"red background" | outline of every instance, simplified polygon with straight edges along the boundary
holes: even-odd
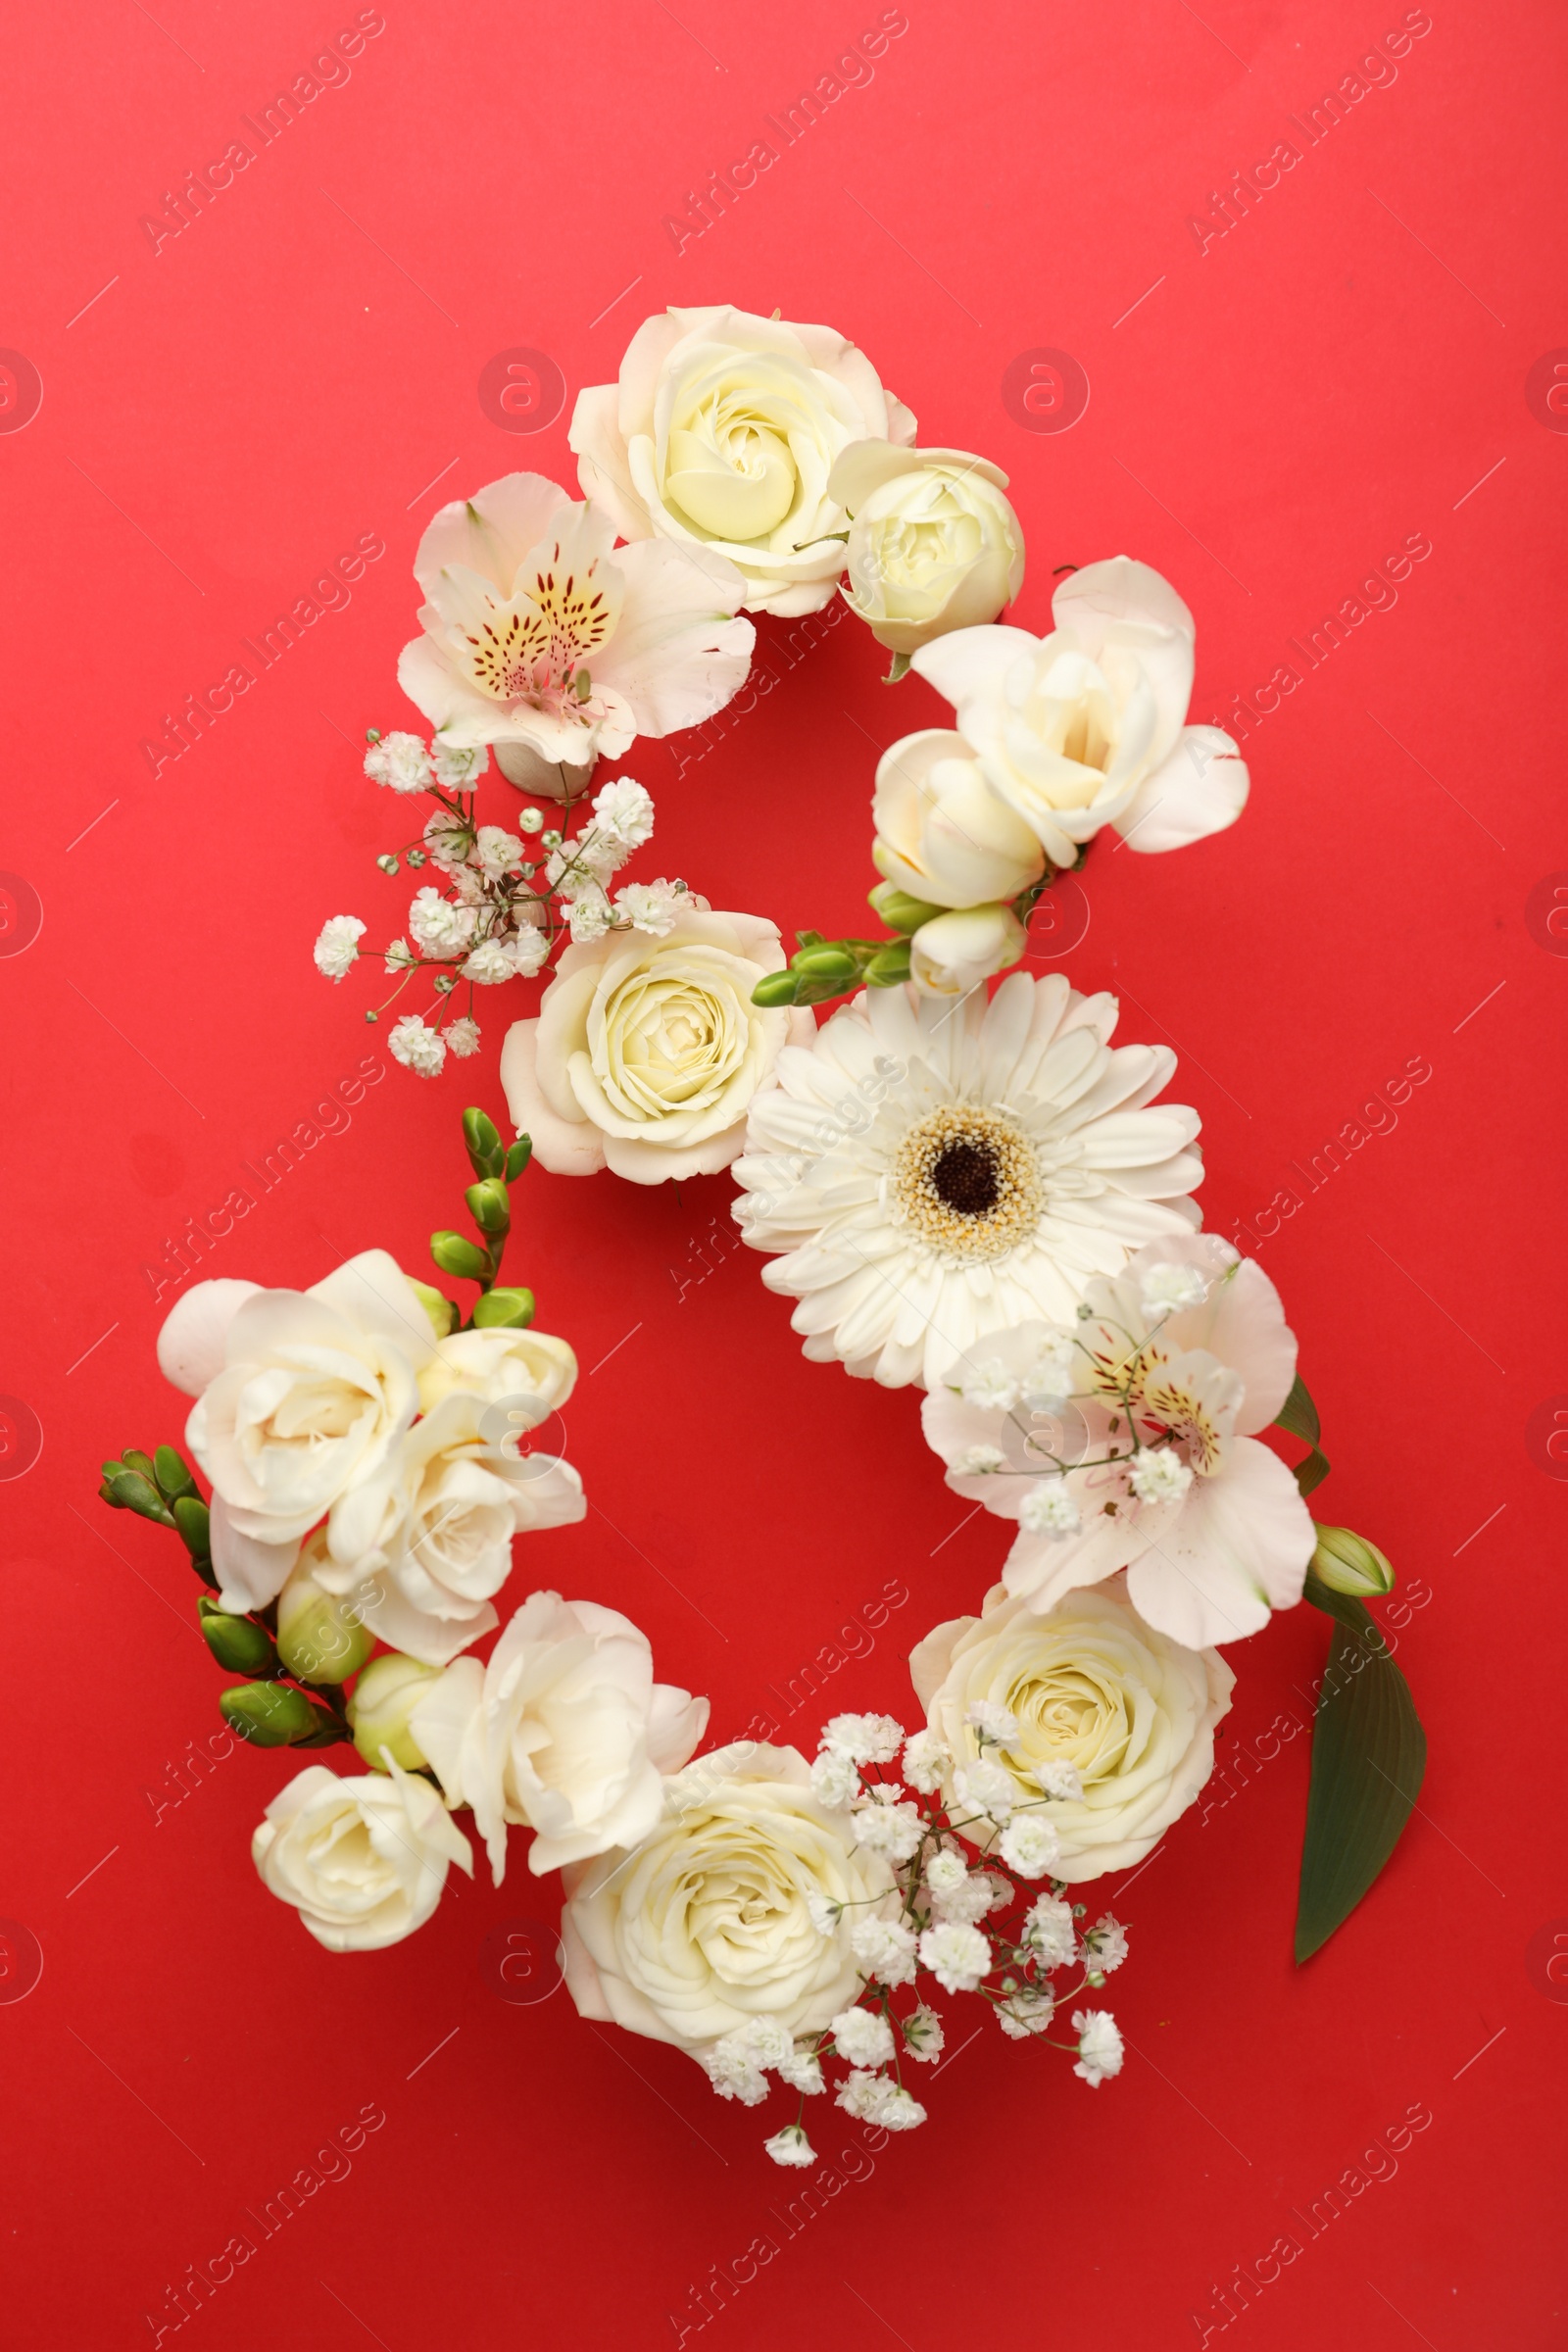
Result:
[[[1542,384],[1564,342],[1560,11],[1433,5],[1430,31],[1314,145],[1291,128],[1403,15],[1370,0],[1107,0],[1092,9],[909,0],[906,31],[733,207],[678,254],[662,221],[880,17],[838,0],[737,13],[710,1],[476,11],[387,0],[384,29],[195,223],[154,248],[139,220],[311,62],[339,21],[289,0],[13,16],[10,130],[0,168],[12,246],[0,338],[39,371],[42,409],[1,443],[12,751],[1,864],[29,887],[6,902],[3,1353],[13,1473],[35,1414],[42,1454],[0,1488],[5,1913],[42,1948],[42,1981],[0,2010],[6,2337],[33,2347],[144,2344],[166,2295],[367,2104],[385,2125],[186,2325],[193,2343],[644,2347],[698,2340],[691,2290],[770,2230],[782,2249],[701,2331],[719,2347],[1036,2342],[1067,2328],[1112,2352],[1223,2338],[1211,2290],[1292,2230],[1304,2249],[1222,2332],[1254,2348],[1561,2345],[1562,2002],[1542,1955],[1563,1926],[1562,1470],[1544,1444],[1565,1367],[1560,1254],[1563,941],[1545,919],[1564,849],[1555,667],[1567,442]],[[156,1374],[150,1263],[372,1050],[364,979],[328,989],[308,951],[329,912],[399,929],[408,888],[373,869],[400,818],[357,767],[365,725],[409,724],[393,666],[414,619],[413,546],[436,504],[522,465],[570,482],[569,403],[662,304],[719,301],[830,323],[860,343],[935,442],[982,450],[1009,469],[1031,555],[1018,619],[1045,626],[1053,566],[1127,550],[1169,574],[1200,618],[1198,719],[1295,662],[1302,680],[1249,735],[1252,803],[1233,832],[1171,858],[1095,850],[1073,981],[1122,992],[1126,1037],[1172,1039],[1205,1128],[1207,1221],[1227,1233],[1293,1186],[1301,1201],[1267,1242],[1337,1466],[1319,1507],[1383,1541],[1404,1578],[1399,1648],[1433,1740],[1422,1811],[1365,1908],[1303,1972],[1290,1958],[1308,1742],[1216,1784],[1125,1900],[1134,1956],[1113,1989],[1135,2053],[1100,2092],[987,2032],[930,2084],[928,2130],[881,2151],[792,2239],[765,2215],[801,2184],[761,2158],[762,2117],[719,2104],[686,2059],[496,1993],[485,1937],[554,1911],[555,1882],[454,1886],[429,1928],[387,1954],[330,1959],[256,1883],[248,1834],[293,1761],[237,1752],[175,1798],[178,1759],[215,1725],[217,1683],[173,1543],[92,1500],[99,1457],[179,1433],[183,1408]],[[727,1223],[727,1179],[658,1191],[529,1175],[515,1263],[584,1365],[568,1437],[594,1508],[519,1561],[511,1598],[541,1581],[625,1608],[731,1734],[888,1579],[909,1592],[828,1703],[907,1708],[906,1647],[991,1581],[1006,1536],[947,1493],[913,1400],[808,1365]],[[850,620],[695,763],[642,741],[627,762],[660,803],[653,864],[785,925],[855,926],[866,884],[872,748],[946,714]],[[370,1244],[420,1269],[424,1235],[460,1208],[462,1103],[499,1104],[495,1009],[480,1060],[428,1086],[393,1068],[213,1254],[209,1270],[299,1285]],[[364,532],[386,544],[352,596],[156,778],[139,746]],[[1302,1609],[1231,1653],[1241,1679],[1224,1753],[1304,1700],[1327,1627]],[[475,391],[487,361],[521,344],[556,361],[567,405],[536,435],[502,430]],[[1008,364],[1041,346],[1072,354],[1092,395],[1070,431],[1027,430],[1002,399]],[[1315,669],[1289,650],[1413,534],[1432,554]],[[1431,1079],[1317,1191],[1293,1174],[1412,1057]],[[1433,2120],[1319,2237],[1291,2220],[1415,2104]],[[1284,139],[1302,159],[1201,253],[1188,217]],[[860,2134],[836,2110],[815,2136],[834,2162]]]

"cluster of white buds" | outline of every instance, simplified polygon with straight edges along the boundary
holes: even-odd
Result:
[[[1017,1738],[1018,1726],[1005,1708],[981,1702],[968,1712],[982,1751],[964,1776],[930,1730],[908,1736],[895,1717],[846,1713],[825,1725],[811,1775],[812,1792],[823,1806],[849,1815],[856,1841],[888,1860],[895,1887],[851,1919],[847,1907],[818,1894],[808,1898],[813,1925],[822,1937],[846,1937],[861,1976],[858,1993],[820,2033],[796,2040],[772,2019],[757,2018],[715,2043],[704,2061],[718,2095],[760,2105],[769,2094],[769,2073],[800,2095],[797,2118],[763,2142],[775,2163],[805,2167],[817,2160],[805,2124],[806,2100],[832,2090],[839,2108],[887,2130],[911,2130],[926,2121],[926,2110],[905,2082],[906,2065],[932,2065],[944,2052],[944,2021],[919,1990],[924,1975],[949,1994],[974,1993],[991,2005],[1002,2033],[1014,2039],[1043,2039],[1075,2057],[1074,2073],[1093,2087],[1121,2071],[1122,2037],[1109,2012],[1072,2002],[1098,1989],[1127,1956],[1127,1930],[1108,1912],[1088,1928],[1064,1882],[1053,1878],[1044,1894],[1018,1882],[1039,1882],[1057,1853],[1049,1805],[1083,1793],[1076,1770],[1063,1763],[1036,1807],[1014,1805],[1004,1826],[988,1774],[1005,1779],[984,1752]],[[1070,2010],[1071,2038],[1052,2029]],[[1066,1970],[1077,1979],[1063,1988],[1052,1981]]]
[[[398,984],[384,1004],[364,1016],[375,1024],[416,974],[429,984],[432,1002],[395,1021],[387,1041],[395,1058],[423,1077],[438,1075],[449,1052],[461,1059],[477,1051],[481,1034],[474,1013],[474,990],[540,974],[563,940],[594,940],[616,928],[665,936],[673,927],[686,885],[662,879],[610,889],[612,877],[653,835],[652,795],[631,777],[613,779],[601,786],[575,833],[567,833],[572,804],[542,808],[525,805],[515,816],[516,831],[476,820],[474,787],[490,763],[484,748],[457,751],[401,731],[382,736],[371,729],[364,767],[372,780],[403,796],[426,796],[437,804],[417,838],[375,859],[384,874],[429,869],[433,878],[418,887],[408,911],[407,932],[379,951],[361,947],[367,925],[356,916],[332,916],[315,942],[314,960],[323,976],[339,982],[362,957],[379,954]]]

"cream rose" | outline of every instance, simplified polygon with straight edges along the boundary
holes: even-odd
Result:
[[[1195,622],[1170,584],[1147,565],[1120,557],[1084,567],[1058,584],[1053,599],[1054,630],[1042,640],[1011,626],[974,627],[940,637],[913,654],[912,666],[955,706],[957,723],[989,784],[1029,823],[1054,864],[1067,867],[1102,825],[1114,824],[1129,847],[1156,853],[1194,841],[1232,824],[1246,804],[1250,776],[1233,741],[1216,727],[1186,725],[1194,672]]]
[[[327,1519],[326,1557],[315,1565],[316,1580],[324,1590],[350,1598],[358,1618],[389,1645],[426,1663],[443,1665],[500,1622],[490,1600],[511,1573],[513,1536],[574,1523],[586,1514],[581,1482],[573,1468],[554,1455],[513,1454],[502,1446],[507,1432],[491,1430],[494,1411],[481,1396],[454,1391],[406,1434],[395,1456],[340,1498]]]
[[[1042,877],[1046,856],[1032,828],[987,783],[962,737],[949,730],[927,729],[900,740],[883,755],[876,772],[872,808],[876,834],[871,857],[884,878],[912,897],[949,908],[1013,899]]]
[[[1213,1770],[1213,1728],[1229,1709],[1234,1674],[1216,1650],[1188,1650],[1145,1624],[1126,1597],[1124,1579],[1072,1592],[1042,1616],[998,1587],[987,1595],[981,1617],[957,1619],[935,1629],[910,1654],[911,1677],[931,1729],[959,1768],[981,1754],[976,1732],[965,1716],[980,1701],[1010,1711],[1019,1725],[1016,1743],[984,1751],[1009,1775],[1019,1807],[1038,1808],[1059,1838],[1062,1858],[1052,1869],[1074,1885],[1137,1864],[1195,1798]],[[1073,1766],[1082,1783],[1082,1797],[1042,1799],[1042,1771]],[[978,1820],[965,1834],[983,1844],[992,1826]]]
[[[1007,906],[987,905],[949,911],[926,922],[911,937],[910,976],[918,993],[933,997],[964,998],[989,978],[1019,961],[1027,945],[1027,931]]]
[[[265,1884],[279,1899],[298,1908],[305,1928],[328,1950],[376,1950],[400,1941],[424,1923],[436,1908],[452,1862],[472,1875],[471,1849],[428,1781],[403,1773],[394,1763],[389,1774],[344,1778],[318,1764],[304,1769],[273,1798],[253,1838],[252,1858]]]
[[[711,912],[699,906],[680,914],[667,937],[618,931],[564,950],[536,1018],[514,1023],[502,1048],[501,1078],[515,1127],[531,1136],[536,1157],[553,1173],[587,1174],[607,1166],[625,1179],[650,1184],[722,1170],[743,1149],[747,1111],[756,1093],[771,1076],[781,1047],[815,1034],[808,1008],[765,1009],[750,1002],[756,982],[786,963],[775,925],[748,914]]]
[[[495,1885],[504,1879],[508,1823],[535,1830],[528,1863],[535,1876],[638,1841],[655,1825],[662,1804],[662,1776],[687,1763],[708,1723],[709,1701],[655,1681],[648,1638],[623,1615],[591,1602],[567,1602],[553,1592],[531,1593],[502,1635],[487,1664],[462,1657],[422,1693],[408,1717],[412,1738],[439,1773],[450,1803],[471,1805],[477,1832],[485,1838]]]
[[[383,1471],[418,1409],[417,1379],[435,1349],[432,1329],[417,1295],[387,1252],[372,1250],[351,1259],[307,1292],[269,1291],[231,1281],[198,1285],[172,1308],[159,1337],[159,1358],[167,1376],[198,1399],[187,1421],[187,1443],[213,1485],[212,1556],[224,1607],[241,1613],[273,1599],[294,1564],[301,1539],[351,1487]]]
[[[845,600],[888,650],[907,655],[947,631],[992,622],[1022,589],[1025,560],[1022,524],[1004,494],[1008,477],[994,465],[966,452],[942,449],[921,451],[875,440],[853,444],[838,457],[829,479],[829,493],[853,518],[846,550]]]
[[[578,397],[568,436],[585,495],[609,511],[628,542],[658,538],[710,550],[736,565],[746,579],[746,608],[795,616],[827,604],[844,566],[845,514],[828,487],[835,461],[850,445],[866,441],[911,442],[916,420],[884,387],[864,355],[831,329],[765,318],[724,306],[670,310],[644,322],[625,351],[617,383],[585,388]]]
[[[773,2019],[791,2035],[816,2033],[853,2000],[861,1976],[849,1934],[894,1886],[890,1866],[854,1841],[848,1814],[830,1812],[811,1794],[809,1769],[798,1750],[740,1743],[700,1758],[665,1785],[665,1812],[637,1847],[569,1869],[563,1931],[567,1984],[580,2013],[696,2053],[756,2018]],[[825,1930],[812,1922],[815,1899],[855,1907]]]

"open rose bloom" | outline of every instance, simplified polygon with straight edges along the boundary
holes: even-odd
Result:
[[[599,754],[617,758],[639,734],[661,737],[710,718],[738,690],[749,670],[755,629],[738,614],[745,587],[734,566],[703,546],[676,548],[652,542],[616,549],[614,514],[596,505],[574,503],[560,486],[537,474],[515,473],[439,511],[420,540],[414,570],[425,600],[418,616],[423,634],[404,647],[398,683],[435,728],[438,744],[459,748],[492,745],[504,773],[533,789],[547,789],[538,761],[585,769]]]

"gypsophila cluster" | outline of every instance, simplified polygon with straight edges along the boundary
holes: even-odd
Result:
[[[806,2122],[807,2100],[828,2094],[848,2114],[894,2132],[915,2129],[927,2115],[905,2077],[909,2066],[933,2065],[944,2051],[944,2020],[921,1992],[922,1979],[948,1996],[976,1996],[992,2006],[1002,2034],[1012,2040],[1044,2040],[1073,2056],[1075,2075],[1093,2087],[1121,2071],[1123,2042],[1110,2013],[1069,2004],[1098,1989],[1127,1956],[1127,1929],[1107,1912],[1090,1928],[1059,1879],[1037,1896],[1032,1887],[1060,1858],[1050,1803],[1083,1796],[1080,1777],[1070,1764],[1042,1768],[1038,1801],[1021,1801],[1015,1783],[986,1751],[1017,1740],[1020,1725],[1005,1705],[978,1700],[966,1712],[982,1754],[955,1773],[950,1753],[928,1729],[907,1737],[895,1717],[844,1714],[826,1724],[810,1776],[811,1795],[826,1811],[847,1816],[855,1842],[885,1859],[894,1884],[886,1894],[847,1903],[811,1889],[805,1900],[810,1928],[824,1942],[837,1942],[860,1973],[858,1993],[814,2034],[796,2039],[774,2019],[760,2016],[711,2045],[702,2061],[718,2096],[760,2106],[776,2082],[799,2095],[797,2119],[763,2140],[769,2157],[789,2168],[817,2162]],[[1062,1988],[1051,1980],[1072,1971]],[[1056,2023],[1071,2014],[1071,2034]]]
[[[409,906],[405,930],[381,951],[361,947],[367,925],[355,915],[328,919],[313,947],[315,965],[326,978],[340,982],[360,959],[379,954],[397,984],[384,1004],[364,1016],[375,1024],[413,980],[429,986],[432,1002],[396,1019],[387,1039],[392,1057],[419,1076],[434,1077],[447,1060],[474,1054],[480,1043],[474,991],[541,974],[562,941],[593,941],[615,929],[667,937],[688,895],[684,882],[662,879],[611,888],[617,871],[653,837],[655,805],[645,787],[626,776],[602,784],[574,833],[567,833],[572,805],[522,806],[514,816],[515,828],[477,821],[475,786],[490,764],[484,748],[457,751],[405,732],[371,732],[364,765],[368,776],[403,797],[426,796],[437,804],[417,836],[375,859],[384,874],[428,871]]]

